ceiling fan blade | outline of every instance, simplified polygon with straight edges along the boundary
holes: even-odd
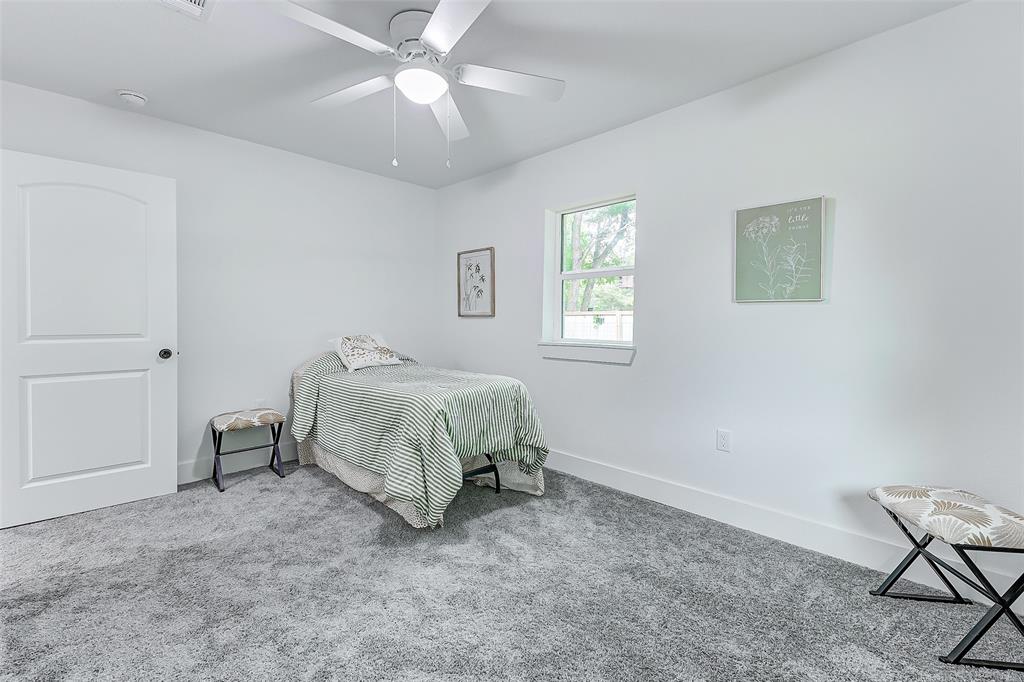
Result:
[[[393,80],[389,75],[382,75],[343,89],[316,99],[311,103],[333,105],[342,105],[350,103],[367,96],[386,89],[392,86]]]
[[[455,141],[469,137],[469,131],[449,91],[446,96],[442,96],[430,105],[432,111],[443,133],[448,134],[449,130],[449,114],[450,116],[450,140]]]
[[[440,0],[420,38],[421,42],[440,54],[448,54],[463,35],[492,0]]]
[[[328,34],[336,37],[373,53],[381,56],[394,54],[394,50],[389,46],[350,28],[305,8],[288,0],[277,0],[270,5],[275,11],[287,17]]]
[[[519,95],[544,98],[553,101],[560,99],[564,91],[565,82],[561,80],[489,67],[470,64],[463,64],[455,67],[454,72],[458,82],[466,85]]]

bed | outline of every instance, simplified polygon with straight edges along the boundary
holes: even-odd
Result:
[[[526,387],[516,379],[420,365],[410,358],[403,358],[403,364],[369,367],[349,373],[335,352],[326,352],[311,359],[295,370],[292,380],[293,421],[291,431],[298,444],[300,465],[316,464],[356,490],[367,493],[401,515],[410,524],[417,528],[442,526],[444,512],[462,486],[464,473],[487,468],[493,461],[495,471],[472,478],[475,484],[501,487],[541,496],[544,491],[543,465],[548,454],[543,431]]]

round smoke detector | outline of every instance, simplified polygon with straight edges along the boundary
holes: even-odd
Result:
[[[137,107],[142,107],[147,103],[148,99],[144,94],[134,91],[122,89],[118,91],[118,95],[122,100],[130,105]]]

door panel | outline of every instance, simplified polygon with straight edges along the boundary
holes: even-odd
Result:
[[[26,251],[26,338],[102,336],[145,336],[147,319],[146,254],[147,220],[146,205],[136,199],[98,187],[63,185],[35,185],[22,188],[24,240]]]
[[[148,463],[149,417],[148,412],[149,370],[31,377],[22,378],[24,388],[21,408],[25,441],[23,450],[26,456],[23,484],[51,483],[65,480],[76,475]],[[84,443],[103,443],[103,448],[80,447]]]
[[[177,358],[159,359],[160,348],[176,348],[175,184],[170,179],[4,150],[2,154],[2,233],[0,237],[0,440],[0,528],[176,491]]]

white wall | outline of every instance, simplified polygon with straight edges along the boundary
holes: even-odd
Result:
[[[214,413],[251,406],[261,400],[280,409],[287,409],[290,372],[298,363],[326,346],[325,339],[354,330],[378,330],[400,350],[429,361],[433,356],[435,283],[432,264],[420,256],[434,248],[434,195],[433,191],[278,150],[20,85],[3,82],[0,144],[5,148],[167,176],[177,180],[179,316],[179,482],[208,477],[212,458],[207,422]],[[240,469],[269,457],[264,450],[225,458],[226,470]]]
[[[883,483],[930,481],[964,486],[1018,509],[1024,508],[1022,225],[1022,129],[1021,4],[964,5],[662,114],[439,191],[440,267],[445,288],[439,308],[452,364],[474,370],[515,375],[529,386],[544,422],[555,467],[870,565],[894,564],[897,535],[864,491]],[[636,359],[628,368],[540,359],[544,212],[633,192],[638,193]],[[835,199],[834,264],[829,301],[819,304],[734,304],[731,300],[733,210],[819,195]],[[497,318],[456,319],[454,253],[490,244],[496,246]],[[733,453],[715,452],[715,427],[733,430]]]

